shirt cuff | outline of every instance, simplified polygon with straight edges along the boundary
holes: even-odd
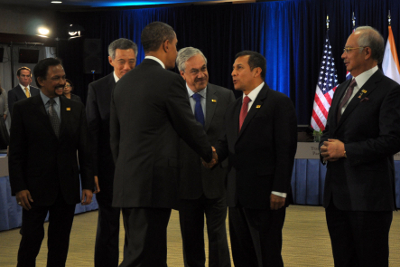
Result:
[[[285,198],[287,197],[287,193],[284,193],[273,191],[271,193],[278,196]]]

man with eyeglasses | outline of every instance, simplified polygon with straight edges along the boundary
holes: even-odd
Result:
[[[14,104],[16,102],[23,99],[29,98],[33,96],[39,95],[40,90],[39,89],[29,85],[32,81],[32,78],[31,69],[27,67],[22,67],[17,70],[17,77],[19,81],[18,85],[8,92],[8,107],[11,115]]]
[[[180,146],[182,165],[180,174],[179,189],[180,204],[179,211],[185,266],[196,267],[204,267],[206,261],[204,247],[204,214],[206,217],[209,244],[209,266],[220,267],[231,267],[225,222],[227,213],[226,190],[227,160],[212,169],[203,168],[198,154],[181,139]],[[211,144],[215,145],[222,131],[223,121],[226,109],[235,99],[233,92],[225,88],[209,83],[209,76],[207,68],[207,59],[200,50],[192,47],[187,47],[180,50],[176,60],[177,66],[182,77],[186,82],[186,87],[190,104],[197,121],[202,124]]]
[[[384,75],[377,65],[382,62],[384,51],[384,40],[378,31],[368,26],[359,27],[348,38],[342,57],[347,69],[354,78],[341,84],[335,92],[328,118],[328,122],[320,143],[321,160],[327,163],[327,169],[323,204],[326,209],[326,218],[331,240],[335,266],[388,266],[389,251],[388,246],[388,237],[393,214],[395,208],[394,170],[393,155],[400,150],[400,85]]]
[[[110,146],[110,103],[111,93],[117,83],[122,77],[136,66],[136,62],[138,51],[137,45],[132,41],[124,38],[120,38],[112,42],[108,47],[109,61],[110,65],[114,68],[113,72],[102,78],[89,84],[88,96],[86,106],[88,123],[93,143],[93,167],[96,184],[96,197],[99,205],[98,220],[95,249],[95,267],[114,267],[118,266],[119,260],[119,239],[120,217],[121,209],[112,207],[113,192],[114,172],[115,168]]]

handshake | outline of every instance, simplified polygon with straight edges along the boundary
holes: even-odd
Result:
[[[209,163],[205,162],[202,158],[202,163],[204,167],[210,169],[214,167],[218,162],[218,156],[216,152],[216,150],[212,145],[212,152],[213,154],[212,159]]]

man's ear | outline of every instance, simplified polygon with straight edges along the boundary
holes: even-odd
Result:
[[[37,80],[39,84],[39,87],[42,87],[43,85],[43,83],[44,79],[42,77],[38,77]]]
[[[372,54],[372,51],[370,47],[365,47],[364,49],[365,59],[367,59],[371,58]]]
[[[262,69],[259,67],[257,67],[253,69],[254,73],[254,78],[257,77],[259,77],[261,75]]]
[[[180,74],[184,80],[186,80],[184,75],[184,71],[180,71]]]
[[[169,40],[165,40],[163,43],[163,48],[164,52],[168,53],[166,52],[168,52],[170,43]]]
[[[109,64],[114,67],[112,58],[109,56],[108,55]]]

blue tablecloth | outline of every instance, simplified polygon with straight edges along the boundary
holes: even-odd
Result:
[[[322,205],[324,183],[325,179],[326,167],[320,163],[319,159],[295,159],[295,161],[292,178],[292,183],[293,199],[295,204],[310,205]],[[15,197],[11,197],[11,191],[8,177],[0,177],[0,231],[10,229],[21,226],[22,209],[16,202]],[[396,201],[397,207],[400,207],[400,161],[395,161],[396,197]],[[94,195],[93,201],[90,205],[84,206],[77,204],[75,212],[80,213],[96,209],[98,208],[97,202]]]
[[[22,207],[17,204],[15,197],[11,197],[11,190],[10,186],[9,177],[7,176],[5,177],[0,177],[0,231],[7,230],[21,226],[22,222]],[[75,210],[75,214],[81,213],[97,209],[98,207],[97,201],[95,195],[94,196],[91,204],[83,206],[81,204],[77,204]]]
[[[326,170],[326,166],[321,163],[320,160],[314,159],[295,159],[295,162],[292,177],[292,182],[293,200],[295,204],[310,205],[322,205]],[[397,207],[400,208],[400,161],[394,161],[395,169],[395,180],[396,202]]]

